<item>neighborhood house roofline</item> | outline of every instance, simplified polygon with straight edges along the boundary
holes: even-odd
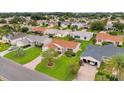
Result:
[[[92,57],[101,62],[102,58],[105,57],[110,57],[120,53],[124,54],[124,49],[123,48],[115,47],[115,46],[111,44],[111,45],[98,46],[92,45],[88,45],[84,52],[82,53],[81,57]]]
[[[42,32],[48,29],[49,28],[41,27],[34,27],[33,26],[32,31],[37,32]]]
[[[55,48],[57,44],[59,46],[60,46],[64,48],[73,49],[75,49],[80,43],[72,41],[68,41],[60,39],[53,39],[53,41],[47,46],[50,48]]]
[[[118,42],[123,42],[123,37],[121,36],[116,36],[110,35],[104,32],[101,32],[97,34],[96,39],[97,40],[108,40]]]

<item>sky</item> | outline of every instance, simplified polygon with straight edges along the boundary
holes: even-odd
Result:
[[[124,0],[0,0],[0,12],[124,12]]]

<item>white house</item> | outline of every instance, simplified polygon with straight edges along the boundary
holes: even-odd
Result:
[[[93,36],[93,33],[92,32],[80,31],[75,31],[71,33],[71,36],[76,39],[83,40],[88,40],[86,41],[90,40]]]
[[[58,37],[64,37],[70,34],[71,31],[67,30],[62,30],[52,29],[48,29],[50,30],[46,30],[44,33],[44,34],[57,36]]]
[[[80,48],[80,43],[72,41],[69,41],[61,39],[53,39],[53,41],[46,46],[43,47],[43,49],[44,51],[50,48],[52,48],[61,53],[63,53],[68,50],[72,50],[73,52],[77,52]]]
[[[26,34],[19,32],[14,32],[13,34],[9,34],[2,37],[2,41],[6,43],[10,43],[12,45],[16,45],[17,42],[25,38],[26,36]]]

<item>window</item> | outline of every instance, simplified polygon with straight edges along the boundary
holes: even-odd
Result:
[[[85,41],[87,38],[88,37],[84,37]]]
[[[80,38],[80,36],[73,36],[76,38]]]
[[[116,42],[117,45],[119,45],[119,42]]]
[[[98,40],[98,42],[101,42],[101,40]]]
[[[73,51],[73,49],[68,49],[68,51]]]

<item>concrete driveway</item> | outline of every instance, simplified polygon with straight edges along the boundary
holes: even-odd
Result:
[[[88,64],[83,64],[85,65],[81,66],[79,72],[78,72],[76,80],[79,81],[94,81],[96,72],[96,67],[94,66],[92,66]]]

